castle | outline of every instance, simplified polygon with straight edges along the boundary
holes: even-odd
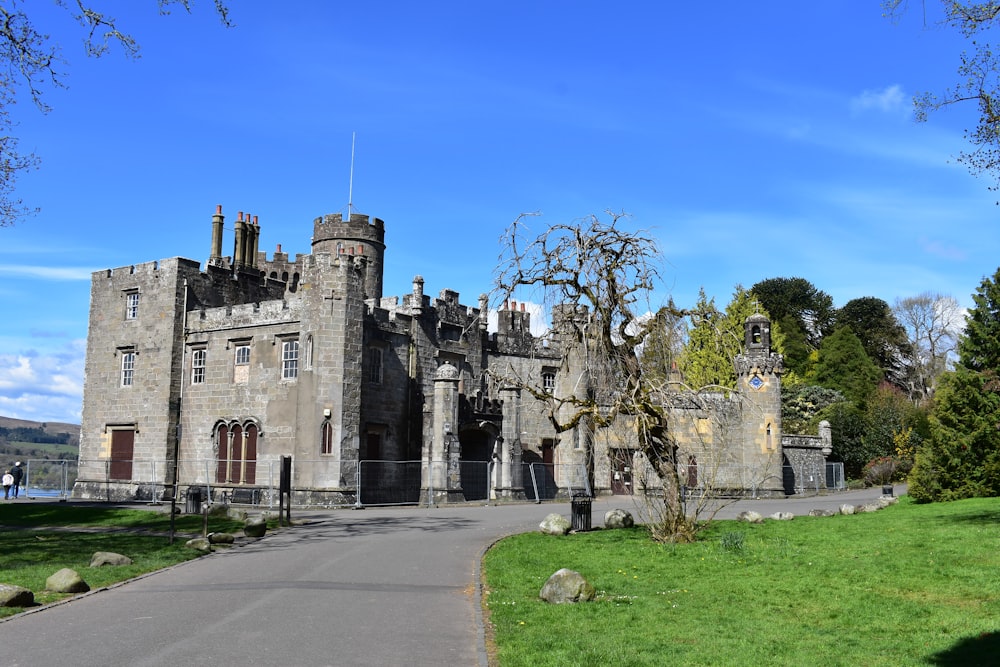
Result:
[[[261,232],[257,217],[237,213],[232,256],[222,255],[224,216],[220,205],[211,219],[211,250],[206,264],[178,257],[93,273],[78,476],[73,497],[154,500],[170,496],[174,488],[200,487],[215,500],[241,498],[257,503],[277,486],[278,462],[285,456],[293,460],[292,503],[319,506],[539,498],[585,493],[624,493],[657,483],[623,418],[620,428],[555,432],[542,401],[516,387],[490,381],[489,368],[515,367],[555,391],[581,381],[586,364],[560,345],[559,331],[573,326],[578,309],[555,309],[552,335],[533,337],[529,312],[510,302],[497,311],[497,332],[487,331],[487,298],[482,294],[475,307],[461,304],[458,293],[447,289],[429,298],[418,275],[409,294],[384,298],[385,225],[381,219],[357,214],[333,214],[314,219],[311,252],[291,259],[279,247],[270,259],[258,249]],[[764,494],[781,493],[786,486],[780,419],[780,356],[770,350],[769,323],[761,317],[747,320],[746,351],[736,360],[740,386],[733,396],[670,396],[671,431],[680,448],[683,479],[692,489],[705,485],[709,471],[722,486]],[[816,456],[807,452],[805,466],[818,466]]]

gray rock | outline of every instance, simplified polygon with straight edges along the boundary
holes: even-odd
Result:
[[[860,505],[855,508],[855,513],[863,513],[876,512],[883,508],[877,503],[865,503],[867,504]]]
[[[839,509],[839,513],[842,515],[851,515],[855,514],[855,506],[847,504],[842,504]]]
[[[234,544],[235,538],[232,534],[223,532],[213,532],[208,534],[208,539],[211,544]]]
[[[211,542],[206,538],[198,537],[188,540],[185,544],[186,547],[199,551],[203,553],[208,553],[212,551]]]
[[[226,509],[225,515],[229,518],[238,521],[245,521],[248,517],[248,512],[244,509],[228,505],[223,505]]]
[[[571,527],[571,522],[560,514],[555,513],[551,513],[540,523],[539,528],[543,534],[554,535],[566,535],[569,531]]]
[[[634,526],[634,519],[630,512],[623,509],[618,508],[607,511],[604,518],[604,524],[605,528],[610,529],[628,528]]]
[[[563,568],[553,574],[542,587],[539,596],[544,601],[555,604],[574,603],[585,601],[591,601],[595,598],[596,592],[594,588],[579,572]]]
[[[784,521],[788,521],[794,519],[795,515],[789,512],[779,512],[781,511],[771,514],[769,518],[773,520]]]
[[[251,517],[247,517],[244,527],[244,533],[247,537],[256,538],[264,537],[267,529],[266,518],[263,516],[253,516]]]
[[[95,552],[90,563],[90,567],[114,566],[129,565],[133,564],[133,560],[126,556],[112,552]]]
[[[80,593],[89,591],[90,587],[75,570],[68,568],[63,568],[46,579],[46,590],[61,593]]]
[[[876,502],[883,508],[893,505],[898,503],[899,499],[895,496],[881,496]]]
[[[820,517],[826,517],[833,516],[837,513],[832,510],[824,509],[814,509],[809,511],[809,516]]]
[[[34,597],[32,591],[15,585],[0,583],[0,607],[28,607],[34,605]]]
[[[754,511],[743,511],[738,514],[737,520],[740,521],[757,524],[762,523],[764,519],[762,515]]]

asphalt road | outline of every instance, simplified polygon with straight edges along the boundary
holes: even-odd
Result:
[[[0,665],[12,667],[211,664],[220,665],[320,665],[361,666],[486,665],[477,581],[481,553],[500,536],[533,530],[550,511],[570,516],[569,503],[492,506],[452,506],[433,508],[381,508],[293,513],[293,519],[305,524],[271,533],[262,540],[208,556],[123,584],[0,622]],[[812,508],[837,509],[842,503],[859,504],[878,498],[879,488],[830,496],[764,501],[741,501],[721,509],[717,518],[731,518],[746,508],[768,515],[778,511],[806,514]],[[613,497],[593,501],[593,527],[602,526],[604,513],[614,507],[637,511],[629,498]]]

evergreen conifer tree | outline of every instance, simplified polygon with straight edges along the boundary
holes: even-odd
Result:
[[[861,342],[848,326],[838,328],[824,339],[819,351],[814,380],[820,385],[838,391],[860,408],[882,379],[882,372],[866,353]]]
[[[911,496],[919,502],[950,500],[971,497],[1000,495],[1000,383],[997,378],[1000,367],[1000,269],[990,278],[984,278],[973,298],[975,304],[967,316],[966,330],[959,342],[959,363],[954,371],[942,377],[930,419],[931,437],[916,453],[914,468],[909,478]]]

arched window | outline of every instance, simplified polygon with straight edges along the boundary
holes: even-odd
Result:
[[[243,465],[241,483],[248,484],[255,484],[257,449],[258,427],[253,423],[246,425],[245,434],[245,445],[243,455]]]
[[[221,424],[217,427],[215,438],[218,454],[218,459],[216,479],[216,483],[241,484],[255,484],[256,470],[257,444],[259,429],[255,423],[250,422],[245,425],[237,424]]]
[[[333,454],[333,430],[332,423],[328,420],[324,420],[321,429],[321,454]]]
[[[243,428],[238,424],[234,424],[231,429],[231,445],[228,477],[226,481],[232,483],[239,483],[241,480],[241,472],[243,455],[244,435]]]
[[[227,472],[229,464],[230,454],[230,449],[229,430],[227,424],[221,424],[217,427],[215,437],[216,447],[218,454],[218,461],[216,483],[224,483],[227,481]]]
[[[309,371],[312,368],[313,360],[313,338],[311,334],[306,336],[304,354],[304,368]]]

